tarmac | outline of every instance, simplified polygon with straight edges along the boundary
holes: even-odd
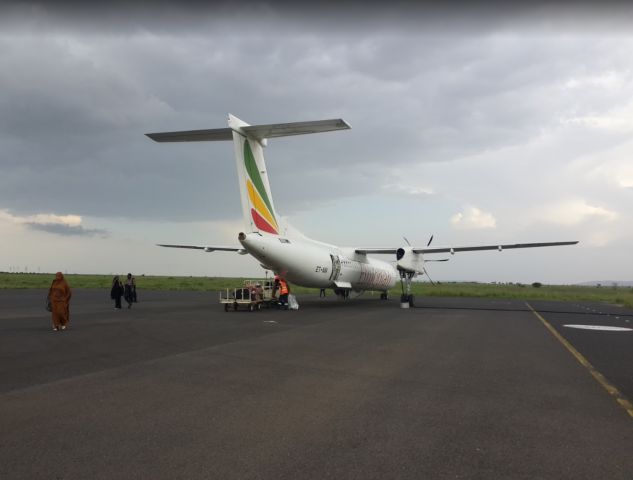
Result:
[[[299,311],[224,312],[214,292],[139,292],[139,301],[132,309],[114,310],[107,291],[76,289],[72,298],[70,329],[53,333],[42,290],[0,290],[0,478],[6,479],[440,479],[632,479],[633,470],[633,331],[582,330],[564,325],[618,326],[625,329],[633,325],[633,311],[602,304],[456,298],[418,298],[414,309],[400,309],[398,300],[383,301],[369,295],[341,302],[333,297],[299,296]]]

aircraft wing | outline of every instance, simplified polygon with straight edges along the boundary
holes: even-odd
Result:
[[[480,246],[445,247],[426,247],[420,248],[415,247],[411,250],[417,254],[452,253],[470,251],[497,250],[525,248],[544,247],[572,245],[577,244],[579,241],[565,241],[563,242],[524,243],[518,244],[484,245]],[[359,248],[354,251],[360,254],[396,254],[398,248]]]
[[[362,254],[390,254],[395,255],[399,247],[391,248],[393,247],[389,247],[385,248],[361,248],[355,249],[355,253]]]
[[[245,254],[247,252],[242,248],[237,247],[217,246],[205,246],[183,245],[161,244],[157,244],[157,246],[164,247],[202,250],[206,252],[221,251],[226,251],[237,252],[241,254]]]

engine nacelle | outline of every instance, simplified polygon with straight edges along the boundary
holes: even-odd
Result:
[[[421,253],[414,253],[412,247],[401,247],[396,251],[397,268],[404,271],[411,272],[422,272],[424,268],[424,261],[423,257]]]

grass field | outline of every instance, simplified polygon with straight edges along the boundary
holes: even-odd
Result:
[[[629,287],[616,287],[610,286],[596,287],[543,285],[539,289],[528,285],[511,285],[472,283],[447,283],[432,285],[428,283],[414,283],[411,290],[415,296],[476,297],[519,299],[529,300],[534,299],[546,300],[603,302],[622,305],[633,308],[633,289]],[[244,283],[245,278],[208,277],[136,276],[138,290],[170,290],[213,291],[240,286]],[[0,273],[0,289],[48,288],[55,275],[52,274]],[[108,275],[85,275],[69,274],[65,276],[72,288],[92,288],[110,290],[112,277]],[[297,294],[318,292],[318,290],[295,286],[292,286],[292,291]],[[390,292],[395,297],[400,295],[399,285]]]
[[[214,277],[189,277],[167,276],[141,276],[135,278],[138,290],[177,290],[200,291],[217,290],[242,285],[246,279],[242,278]],[[40,288],[48,288],[54,278],[54,274],[0,273],[0,289],[13,288],[17,289]],[[94,275],[64,274],[71,288],[83,288],[110,289],[112,284],[112,275]],[[313,291],[309,289],[301,290],[297,286],[297,292],[304,291]],[[125,276],[121,276],[120,280],[125,283]]]
[[[432,285],[426,283],[415,285],[414,294],[423,296],[468,297],[479,297],[536,300],[581,301],[601,302],[622,305],[633,309],[633,289],[629,287],[597,287],[554,285],[544,285],[539,288],[535,288],[530,285],[513,285],[466,283],[449,283]]]

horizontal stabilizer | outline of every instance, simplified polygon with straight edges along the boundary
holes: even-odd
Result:
[[[327,119],[329,120],[308,121],[302,122],[286,123],[263,125],[254,125],[241,127],[241,130],[249,136],[259,139],[271,138],[306,134],[319,133],[338,130],[350,129],[352,127],[341,119]]]
[[[214,246],[204,246],[182,245],[161,244],[157,244],[157,246],[171,248],[194,249],[198,250],[202,250],[206,252],[221,251],[226,251],[237,252],[241,254],[246,253],[244,249],[239,247]]]
[[[276,124],[260,125],[253,125],[236,127],[237,132],[247,136],[259,140],[269,138],[326,132],[338,130],[351,129],[350,125],[341,119],[324,120]],[[233,128],[219,128],[212,129],[180,131],[151,133],[145,135],[157,142],[183,142],[206,141],[220,141],[233,140]]]
[[[145,135],[157,142],[179,142],[202,141],[219,141],[232,140],[233,129],[227,127],[227,128],[181,131],[154,133],[149,133]]]

